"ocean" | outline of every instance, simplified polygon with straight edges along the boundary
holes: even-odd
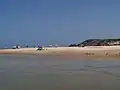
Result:
[[[69,58],[44,56],[39,56],[19,55],[0,55],[0,90],[120,90],[120,60],[118,59],[114,59],[116,60],[111,59],[107,60],[103,59],[93,60],[91,59]]]

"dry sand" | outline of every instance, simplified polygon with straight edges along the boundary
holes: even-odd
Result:
[[[28,48],[12,49],[6,49],[0,50],[0,54],[19,54],[23,55],[21,54],[26,55],[26,54],[28,55],[32,55],[30,54],[35,55],[48,55],[53,56],[51,55],[57,56],[74,57],[72,56],[79,57],[90,57],[88,58],[93,57],[107,57],[111,58],[109,57],[119,58],[120,56],[120,46],[89,46],[87,47],[55,47],[57,48],[53,47],[49,48],[50,47],[45,47],[45,50],[43,50],[37,51],[37,48]]]

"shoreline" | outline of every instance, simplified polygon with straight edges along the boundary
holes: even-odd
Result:
[[[120,56],[120,46],[113,46],[109,47],[107,46],[97,47],[91,46],[89,47],[52,47],[48,48],[50,47],[45,47],[46,50],[37,50],[37,48],[28,48],[12,49],[2,49],[0,50],[0,54],[6,54],[21,55],[31,55],[46,56],[53,56],[68,57],[72,57],[70,58],[74,57],[89,58],[111,58],[109,57],[114,58],[119,58]]]

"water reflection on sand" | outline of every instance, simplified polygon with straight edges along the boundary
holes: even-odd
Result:
[[[27,56],[23,56],[5,55],[1,55],[0,58],[0,90],[69,90],[95,90],[120,90],[120,60],[107,60],[99,59],[101,60],[83,59],[78,59],[73,58],[69,59],[57,57],[47,57]]]

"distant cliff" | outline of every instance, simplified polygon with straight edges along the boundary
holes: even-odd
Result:
[[[111,46],[120,45],[120,39],[89,39],[87,40],[86,40],[79,44],[72,44],[68,46],[70,47],[78,47],[91,46]]]

